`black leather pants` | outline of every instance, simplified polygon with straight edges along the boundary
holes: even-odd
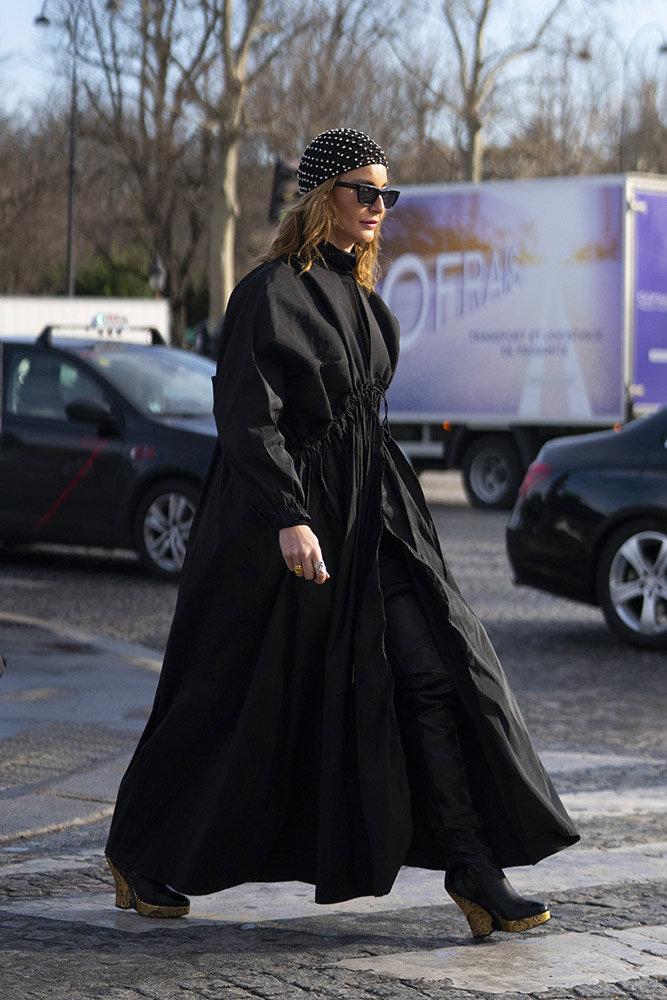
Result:
[[[432,635],[398,544],[385,531],[380,548],[380,581],[383,594],[386,620],[385,645],[395,684],[395,704],[411,785],[426,805],[433,834],[444,849],[448,866],[463,863],[479,868],[496,867],[492,853],[485,843],[480,819],[471,798],[456,720],[464,718],[464,710]]]

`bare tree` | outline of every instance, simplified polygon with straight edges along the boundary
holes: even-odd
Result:
[[[353,119],[358,126],[375,121],[374,135],[386,127],[386,96],[383,104],[383,69],[381,59],[369,60],[369,46],[349,44],[351,39],[370,38],[376,54],[384,39],[395,28],[387,14],[402,11],[406,0],[396,0],[380,9],[374,0],[220,0],[219,48],[222,55],[223,77],[217,99],[201,106],[208,118],[216,123],[216,172],[209,273],[212,319],[223,309],[234,283],[233,254],[239,210],[238,195],[238,170],[242,144],[255,144],[259,161],[266,154],[294,156],[318,131]]]
[[[20,294],[44,292],[58,293],[63,290],[64,270],[57,263],[65,259],[67,148],[67,116],[56,106],[48,111],[35,108],[29,119],[0,119],[0,228],[2,235],[0,246],[0,294]]]
[[[667,168],[667,125],[665,119],[665,99],[661,99],[659,81],[649,74],[644,74],[635,92],[630,97],[632,117],[625,140],[627,169],[645,172],[665,172]]]
[[[202,113],[213,128],[214,169],[209,247],[209,318],[215,322],[223,312],[235,282],[235,254],[236,230],[240,212],[238,193],[239,158],[242,144],[253,131],[253,117],[248,108],[248,95],[277,57],[306,29],[318,12],[318,4],[267,0],[215,0],[211,5],[216,15],[217,48],[221,61],[221,79],[209,75],[206,88],[199,88],[196,99]]]
[[[583,61],[577,51],[566,45],[556,58],[542,62],[524,89],[525,99],[508,122],[502,144],[487,146],[485,153],[485,177],[504,178],[599,173],[609,169],[609,135],[616,136],[612,108],[608,97],[613,85],[604,69],[589,60]]]
[[[447,78],[438,82],[437,69],[432,67],[432,97],[450,112],[461,127],[462,163],[461,168],[464,179],[478,181],[482,179],[483,129],[492,120],[498,89],[510,65],[538,50],[559,12],[565,8],[569,0],[552,0],[528,27],[519,26],[511,43],[493,47],[487,43],[487,30],[491,16],[501,5],[499,0],[440,0],[441,21],[454,63],[454,72],[449,71],[450,62],[440,54],[440,64],[447,64]],[[420,66],[421,61],[414,51],[409,55],[403,46],[401,52],[404,63]],[[427,78],[422,64],[420,71],[423,81]]]
[[[97,140],[107,152],[99,167],[114,187],[122,192],[126,206],[135,201],[135,238],[166,264],[176,330],[182,331],[184,323],[184,294],[202,242],[207,239],[210,247],[208,274],[211,318],[220,316],[234,282],[235,232],[239,211],[237,191],[240,144],[248,128],[246,102],[249,88],[290,38],[308,22],[296,0],[287,5],[267,0],[127,0],[113,5],[115,12],[111,17],[106,0],[53,0],[80,69],[81,83],[98,123]],[[113,176],[108,173],[109,160],[114,166]]]
[[[400,32],[408,5],[404,0],[394,0],[379,6],[376,0],[329,0],[311,20],[306,30],[280,53],[252,93],[253,106],[264,149],[275,155],[295,156],[319,131],[338,126],[356,127],[370,132],[377,140],[389,144],[402,133],[403,117],[396,84],[396,66],[389,43]],[[368,40],[363,44],[351,44],[351,40]]]
[[[196,110],[190,99],[192,88],[206,75],[215,59],[215,29],[218,17],[205,0],[126,0],[109,5],[108,0],[53,0],[48,13],[68,42],[69,58],[77,67],[79,83],[79,111],[77,123],[85,145],[80,154],[79,180],[85,172],[101,193],[102,202],[113,203],[114,234],[142,247],[145,264],[158,257],[165,263],[177,341],[184,328],[184,295],[197,250],[205,232],[208,157]],[[104,253],[109,244],[107,232],[97,235],[98,253]]]

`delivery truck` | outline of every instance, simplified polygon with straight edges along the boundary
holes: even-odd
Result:
[[[401,359],[388,395],[389,420],[395,437],[416,468],[459,468],[472,506],[503,509],[512,505],[525,470],[547,438],[611,427],[667,402],[667,176],[631,174],[405,187],[384,224],[384,278],[379,290],[401,323]]]

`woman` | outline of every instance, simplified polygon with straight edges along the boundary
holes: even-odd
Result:
[[[387,157],[372,139],[352,129],[333,129],[316,137],[302,156],[298,175],[302,198],[283,219],[266,260],[240,282],[228,304],[214,389],[214,409],[219,437],[192,529],[179,597],[152,715],[121,786],[107,849],[117,888],[116,904],[156,916],[181,916],[190,903],[179,891],[202,895],[247,881],[299,880],[314,883],[318,903],[389,892],[402,863],[446,870],[446,889],[464,911],[475,935],[533,927],[549,918],[547,905],[518,896],[504,877],[501,867],[534,863],[579,839],[530,743],[526,728],[488,639],[451,579],[417,480],[388,433],[382,403],[398,359],[398,325],[374,289],[380,223],[399,193],[387,190]]]

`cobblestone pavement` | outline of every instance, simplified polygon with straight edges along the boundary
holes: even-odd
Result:
[[[390,896],[317,907],[308,886],[293,884],[243,886],[209,897],[194,898],[190,918],[154,922],[114,908],[111,881],[102,852],[115,789],[147,715],[161,652],[131,644],[141,640],[132,627],[123,634],[121,615],[109,626],[99,602],[114,600],[113,572],[129,583],[123,601],[130,619],[147,594],[151,632],[161,637],[170,611],[160,604],[159,591],[123,568],[100,576],[98,611],[87,622],[96,632],[78,632],[61,618],[84,614],[53,597],[53,614],[45,613],[44,571],[32,560],[24,573],[15,561],[8,569],[13,580],[40,584],[23,595],[40,594],[40,616],[60,621],[48,628],[27,617],[31,601],[3,600],[0,646],[10,662],[0,684],[0,1000],[298,1000],[312,998],[363,1000],[473,1000],[575,1000],[667,1000],[667,690],[665,654],[642,653],[618,646],[606,631],[598,611],[510,588],[502,551],[502,516],[480,517],[444,504],[434,512],[461,587],[486,623],[502,657],[541,754],[582,833],[582,844],[535,867],[510,872],[517,889],[550,900],[552,921],[524,935],[497,934],[473,943],[460,912],[443,892],[441,874],[405,868]],[[87,584],[81,606],[94,606]]]

